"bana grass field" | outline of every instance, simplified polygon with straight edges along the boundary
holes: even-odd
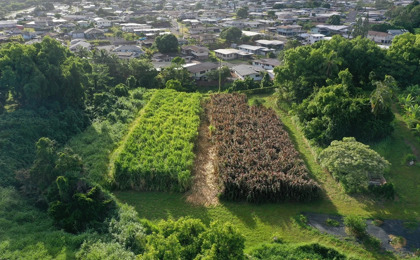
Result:
[[[362,196],[355,197],[347,195],[338,183],[316,162],[315,155],[311,147],[289,114],[285,111],[275,108],[275,100],[272,96],[265,95],[251,97],[250,101],[256,98],[263,98],[266,106],[274,108],[289,133],[291,138],[309,169],[313,178],[319,182],[324,191],[323,198],[317,202],[302,203],[253,204],[221,201],[218,206],[208,207],[194,206],[185,201],[185,194],[175,193],[153,192],[114,192],[119,200],[135,207],[141,217],[156,222],[165,219],[187,216],[201,219],[207,223],[212,221],[229,222],[235,224],[246,239],[246,246],[247,250],[256,245],[263,242],[271,241],[273,237],[278,237],[287,242],[315,242],[335,248],[349,255],[364,259],[383,259],[390,256],[379,255],[351,242],[341,241],[330,236],[301,228],[293,219],[303,212],[310,212],[345,215],[354,214],[369,218],[400,219],[414,221],[420,221],[420,169],[418,165],[409,167],[403,165],[402,161],[405,154],[413,152],[407,143],[411,143],[420,150],[419,145],[403,122],[400,116],[396,114],[394,135],[380,142],[370,146],[392,163],[392,168],[386,176],[387,180],[394,183],[397,194],[397,198],[393,201],[375,201],[368,197]]]

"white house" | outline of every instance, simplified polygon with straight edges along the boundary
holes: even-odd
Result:
[[[275,59],[262,59],[258,60],[254,60],[252,63],[253,66],[261,67],[262,69],[269,70],[273,70],[274,68],[275,67],[280,65],[280,64],[279,60]]]
[[[112,22],[106,19],[98,17],[99,18],[94,18],[93,20],[96,26],[96,27],[101,28],[105,28],[110,27],[112,26]]]
[[[78,52],[82,49],[87,49],[88,51],[91,47],[91,44],[87,42],[83,41],[81,41],[74,44],[69,47],[70,52],[71,51],[74,52]]]
[[[217,57],[224,60],[231,60],[240,58],[245,59],[243,58],[248,58],[252,56],[252,53],[250,53],[235,49],[218,49],[214,51]]]
[[[307,39],[307,40],[309,44],[313,44],[319,41],[324,40],[325,36],[326,35],[320,34],[309,34],[309,35]]]

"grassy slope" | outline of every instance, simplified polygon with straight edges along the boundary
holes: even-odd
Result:
[[[401,118],[397,118],[397,126],[394,136],[372,147],[393,163],[388,179],[394,183],[400,196],[399,201],[380,203],[376,203],[368,198],[348,196],[338,184],[317,164],[306,140],[293,122],[290,116],[283,111],[276,110],[305,161],[313,176],[321,185],[326,192],[323,200],[313,203],[292,203],[253,205],[245,203],[238,203],[224,202],[219,206],[210,208],[196,207],[189,205],[182,194],[172,194],[152,192],[116,192],[117,197],[122,201],[135,206],[141,217],[156,221],[173,217],[189,216],[202,219],[206,222],[217,220],[223,222],[229,221],[235,224],[245,236],[247,248],[271,239],[275,235],[281,237],[290,242],[318,242],[330,246],[337,247],[342,251],[360,256],[364,258],[378,258],[379,256],[353,245],[334,240],[325,235],[321,236],[297,227],[290,219],[300,213],[308,211],[335,214],[355,214],[370,217],[378,216],[386,218],[417,219],[420,211],[419,196],[412,196],[418,193],[416,188],[420,175],[415,173],[420,171],[418,166],[409,168],[401,165],[399,162],[402,157],[409,149],[402,138],[408,139],[412,138],[409,130],[405,131],[403,126],[398,123]],[[267,106],[274,107],[274,99],[270,97],[265,97]],[[405,178],[398,178],[399,174]]]

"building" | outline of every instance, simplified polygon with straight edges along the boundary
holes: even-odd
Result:
[[[203,62],[205,63],[201,63],[186,67],[186,68],[191,74],[194,78],[196,80],[205,80],[207,79],[206,74],[209,72],[218,68],[218,64],[217,63],[207,62]]]
[[[84,31],[85,37],[87,39],[101,39],[105,38],[104,31],[99,29],[93,28],[91,28]]]
[[[257,45],[272,49],[275,49],[276,51],[281,50],[284,48],[284,43],[283,41],[273,40],[259,40],[255,41],[257,43]]]
[[[262,69],[267,70],[273,70],[274,68],[275,67],[280,65],[280,61],[276,59],[261,59],[259,60],[254,60],[252,63],[253,66],[261,67]]]
[[[238,46],[238,49],[245,52],[250,53],[257,55],[264,55],[264,56],[268,53],[275,51],[274,49],[270,49],[265,47],[259,46],[255,46],[243,44]]]
[[[138,56],[144,53],[142,49],[138,46],[134,45],[121,45],[123,46],[119,46],[114,49],[113,52],[128,52],[137,54]]]
[[[250,53],[242,51],[235,49],[218,49],[214,51],[217,57],[224,60],[242,59],[249,58],[252,56],[252,53]]]
[[[183,55],[190,55],[194,57],[195,59],[200,60],[204,60],[208,59],[209,55],[209,49],[205,47],[196,46],[192,45],[194,46],[182,46],[181,50]]]
[[[298,25],[285,25],[277,27],[277,30],[278,34],[289,37],[294,36],[300,33],[301,33],[301,29],[302,27]]]
[[[91,48],[91,44],[87,42],[84,41],[80,41],[74,44],[69,47],[69,50],[73,52],[78,52],[82,49],[90,50]]]
[[[320,34],[309,34],[309,35],[307,39],[307,40],[309,44],[313,44],[319,41],[324,40],[325,36],[326,35]]]
[[[243,64],[236,66],[232,67],[232,70],[235,76],[242,80],[243,80],[247,77],[249,77],[254,80],[257,81],[263,80],[262,79],[262,72],[265,72],[265,70],[260,67],[250,65]]]
[[[393,41],[391,40],[395,37],[392,35],[384,32],[372,31],[368,31],[367,38],[377,43],[385,44],[389,44]]]

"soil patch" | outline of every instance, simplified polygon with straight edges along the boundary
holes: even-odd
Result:
[[[210,123],[207,116],[208,106],[207,103],[204,107],[205,112],[199,128],[199,134],[196,147],[196,156],[193,173],[194,174],[193,183],[191,190],[187,195],[186,200],[194,205],[207,206],[213,206],[219,204],[218,195],[219,191],[218,178],[215,168],[214,163],[216,155],[216,148],[211,142],[209,128]]]

